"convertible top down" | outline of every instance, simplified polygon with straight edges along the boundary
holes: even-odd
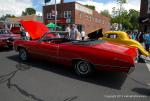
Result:
[[[71,40],[66,37],[66,35],[62,35],[62,33],[60,32],[46,32],[45,34],[41,34],[41,38],[33,40],[18,40],[14,42],[14,46],[16,51],[19,51],[19,55],[20,59],[24,61],[28,60],[28,58],[33,57],[40,58],[54,62],[65,65],[73,66],[75,70],[78,75],[83,76],[87,76],[93,73],[94,70],[102,70],[122,72],[131,72],[134,70],[135,66],[135,61],[137,57],[137,50],[136,48],[120,45],[115,44],[101,40],[88,40],[84,41],[76,40]],[[26,30],[30,33],[31,26],[25,25]],[[37,34],[37,29],[34,29]],[[22,22],[26,24],[26,21]],[[43,29],[43,25],[41,29]],[[34,23],[33,21],[31,24]]]

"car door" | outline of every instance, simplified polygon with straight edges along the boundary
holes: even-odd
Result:
[[[59,44],[58,43],[48,42],[39,42],[38,46],[37,44],[38,55],[49,61],[56,62],[58,61],[58,54]]]
[[[46,60],[44,59],[51,61],[56,61],[57,63],[58,56],[58,52],[59,44],[51,42],[37,41],[39,40],[31,42],[30,41],[30,45],[27,46],[29,46],[28,49],[29,52],[32,57],[37,58],[43,59]]]

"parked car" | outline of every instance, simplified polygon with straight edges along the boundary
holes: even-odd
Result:
[[[14,42],[14,46],[16,51],[19,52],[19,56],[22,61],[26,61],[30,58],[41,58],[49,61],[54,62],[65,65],[71,66],[74,68],[76,73],[81,76],[87,76],[93,73],[94,70],[103,70],[117,72],[124,72],[128,73],[132,72],[135,68],[135,61],[137,57],[137,49],[132,47],[125,46],[114,44],[101,40],[88,40],[84,41],[76,40],[72,40],[68,39],[65,35],[61,35],[61,36],[65,36],[60,38],[60,33],[62,32],[46,32],[45,34],[46,29],[41,23],[34,22],[30,22],[30,26],[28,21],[23,21],[22,24],[24,26],[25,30],[27,30],[31,36],[31,38],[34,30],[34,36],[36,38],[32,38],[32,40],[27,40],[29,41],[23,40],[18,40]],[[41,38],[37,39],[35,35],[35,33],[38,34],[37,29],[38,28],[34,26],[40,26],[38,30],[40,32],[44,35],[40,34]],[[45,29],[45,30],[42,31],[42,29]],[[36,28],[36,30],[33,29]]]
[[[22,28],[20,23],[15,23],[17,24],[13,24],[13,25],[10,29],[11,32],[15,34],[22,34]]]
[[[0,29],[0,47],[5,47],[6,46],[10,48],[14,47],[13,46],[14,39],[15,40],[20,39],[20,35],[17,35],[12,33],[8,30],[4,29]]]
[[[105,33],[104,34],[102,38],[98,38],[101,40],[105,40],[111,42],[113,42],[126,45],[138,48],[139,52],[139,55],[150,56],[150,53],[147,51],[145,49],[138,41],[131,39],[127,33],[122,31],[108,31]]]

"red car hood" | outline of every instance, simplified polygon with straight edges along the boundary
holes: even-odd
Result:
[[[20,21],[20,22],[24,28],[25,30],[26,31],[27,31],[32,39],[38,39],[42,36],[47,32],[50,30],[42,23],[37,21]]]

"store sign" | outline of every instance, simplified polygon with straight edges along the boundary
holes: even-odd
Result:
[[[90,9],[86,7],[79,4],[75,4],[75,9],[88,14],[93,15],[93,11]]]
[[[56,20],[57,23],[66,23],[66,18],[60,18]],[[55,22],[55,20],[47,20],[47,23],[54,22]]]
[[[148,4],[147,13],[150,14],[150,0],[148,0]]]

